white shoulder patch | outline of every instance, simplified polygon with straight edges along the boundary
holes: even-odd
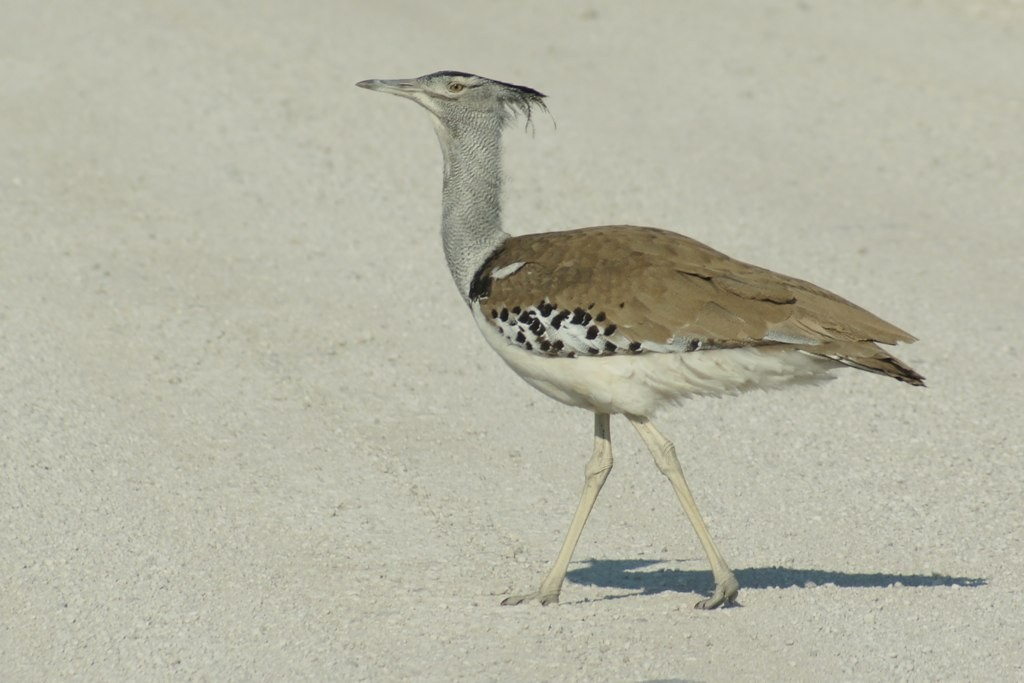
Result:
[[[497,269],[490,273],[490,277],[495,280],[506,278],[514,274],[524,266],[526,262],[515,262]]]

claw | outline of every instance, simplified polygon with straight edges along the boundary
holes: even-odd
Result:
[[[550,593],[542,596],[539,591],[534,593],[512,596],[504,599],[500,604],[503,606],[512,606],[534,601],[538,601],[543,606],[559,603],[559,593]]]
[[[727,607],[735,604],[739,589],[739,584],[734,575],[730,574],[727,578],[716,584],[716,588],[714,593],[711,597],[698,601],[694,607],[701,610],[709,610],[716,609],[720,607]]]

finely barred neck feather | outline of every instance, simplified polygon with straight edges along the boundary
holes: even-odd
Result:
[[[415,101],[431,114],[444,158],[442,233],[445,256],[453,278],[463,299],[469,304],[469,289],[472,278],[486,260],[509,237],[502,229],[501,213],[502,169],[501,141],[503,128],[519,117],[524,117],[529,127],[534,107],[546,110],[543,94],[533,89],[457,71],[440,71],[413,79],[362,81],[359,86],[400,96]]]
[[[473,125],[458,125],[453,128],[436,121],[435,127],[444,158],[442,201],[442,241],[447,264],[461,296],[468,304],[470,283],[474,275],[484,262],[509,236],[502,228],[502,179],[501,122],[493,119]]]
[[[502,141],[503,129],[518,116],[524,116],[529,126],[534,105],[546,110],[540,93],[533,89],[462,73],[463,72],[437,72],[434,77],[461,78],[467,87],[487,87],[490,98],[489,106],[482,108],[450,107],[432,118],[444,159],[444,174],[442,200],[442,238],[447,264],[460,294],[468,305],[471,280],[486,260],[509,237],[502,227],[502,188],[503,184]]]

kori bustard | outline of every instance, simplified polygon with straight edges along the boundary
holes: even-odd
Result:
[[[429,111],[443,153],[442,242],[450,273],[484,337],[504,361],[529,384],[553,399],[594,412],[595,449],[585,468],[585,488],[554,564],[535,592],[506,598],[502,604],[557,603],[570,559],[596,499],[613,465],[608,416],[621,413],[635,428],[676,493],[708,557],[715,581],[714,593],[695,607],[709,610],[735,601],[740,585],[712,539],[688,487],[673,446],[650,422],[657,409],[692,396],[732,394],[754,388],[775,388],[830,379],[832,370],[850,367],[884,375],[912,385],[923,386],[923,377],[877,345],[916,341],[910,334],[828,291],[810,283],[732,259],[695,240],[661,229],[622,225],[513,236],[503,230],[501,137],[507,123],[544,107],[543,94],[534,89],[455,71],[442,71],[411,79],[361,81],[357,86],[410,99]]]

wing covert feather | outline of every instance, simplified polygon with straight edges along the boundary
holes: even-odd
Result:
[[[686,236],[658,229],[629,226],[611,226],[513,237],[489,265],[492,271],[516,262],[525,264],[513,274],[490,283],[489,305],[526,306],[545,300],[561,308],[604,311],[631,340],[666,343],[675,338],[692,338],[729,345],[788,340],[810,343],[873,341],[889,344],[915,340],[911,335],[850,302],[810,283],[738,261]]]

